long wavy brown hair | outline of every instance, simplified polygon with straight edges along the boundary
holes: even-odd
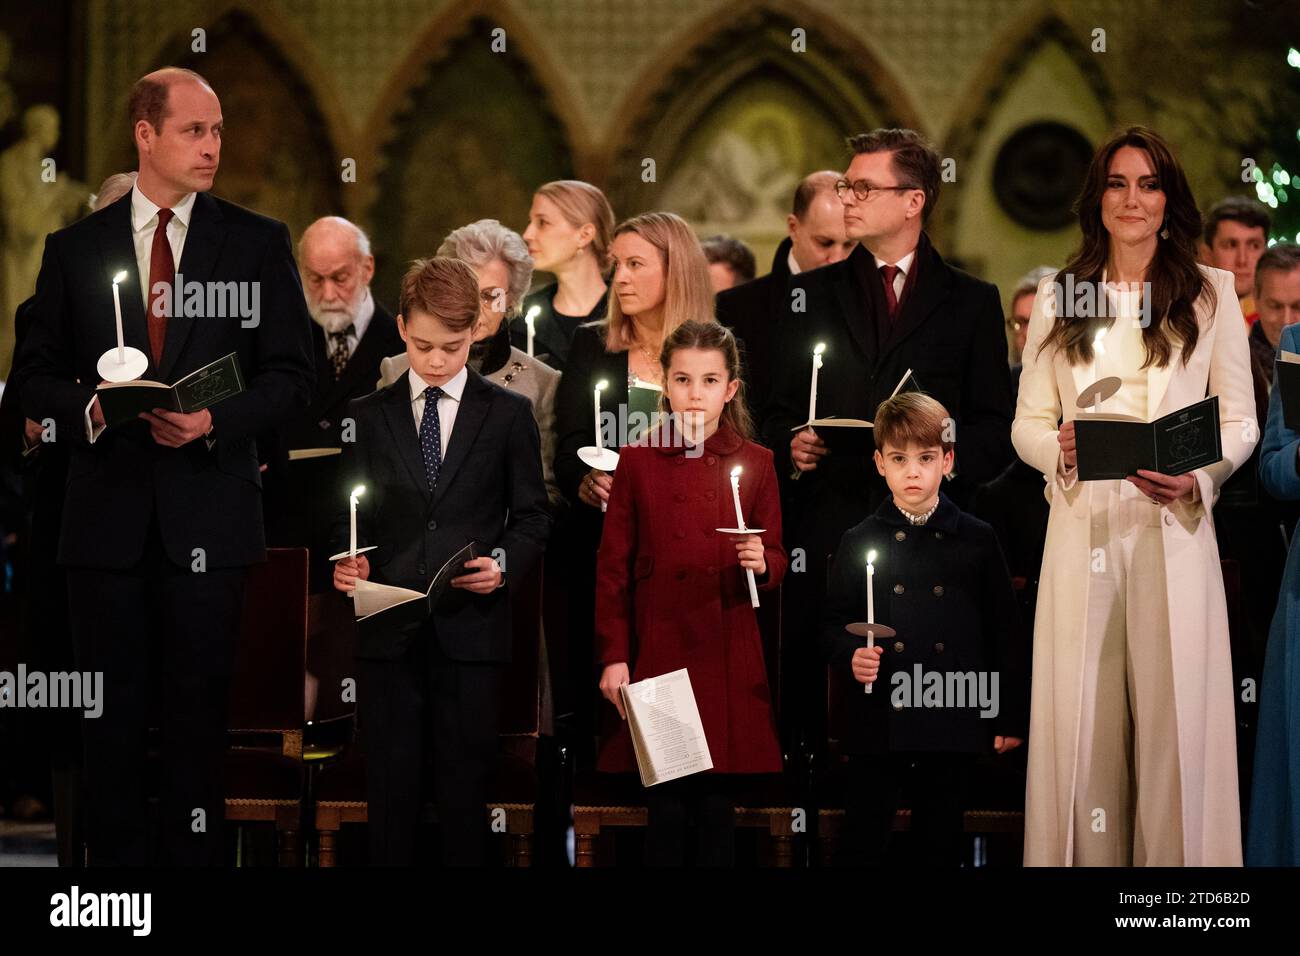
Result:
[[[660,411],[666,414],[671,411],[667,393],[668,374],[673,354],[680,349],[695,349],[721,352],[729,378],[740,383],[737,391],[732,400],[724,405],[719,424],[726,424],[743,439],[753,440],[754,428],[746,397],[746,386],[741,376],[741,363],[737,340],[730,330],[711,318],[701,319],[689,319],[674,328],[664,342],[660,355],[665,384],[664,391],[660,397]]]
[[[1110,249],[1110,236],[1102,222],[1101,205],[1111,160],[1119,149],[1130,146],[1143,151],[1148,156],[1166,200],[1165,220],[1160,237],[1147,274],[1151,293],[1150,322],[1142,331],[1146,356],[1142,368],[1168,365],[1175,341],[1182,346],[1182,362],[1187,365],[1200,335],[1194,305],[1202,294],[1208,295],[1213,310],[1215,291],[1207,276],[1197,266],[1197,244],[1202,228],[1202,219],[1184,172],[1167,143],[1160,135],[1145,127],[1132,126],[1116,134],[1095,153],[1075,207],[1082,234],[1081,244],[1055,278],[1060,289],[1070,273],[1076,286],[1086,283],[1099,290]],[[1113,325],[1114,317],[1058,315],[1038,351],[1055,344],[1074,365],[1092,361],[1094,335],[1101,327]],[[1064,311],[1057,302],[1057,313]]]

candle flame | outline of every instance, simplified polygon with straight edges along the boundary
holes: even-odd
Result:
[[[602,391],[608,388],[608,380],[602,380],[597,383],[595,387],[597,391]]]
[[[819,355],[825,352],[827,346],[823,343],[818,343],[814,349],[814,355]]]
[[[535,305],[529,308],[525,316],[526,321],[530,324],[540,315],[541,309],[539,305]]]
[[[351,493],[351,497],[355,498],[360,496],[364,493],[365,489],[364,485],[358,485],[353,489]]]
[[[733,478],[739,476],[742,472],[742,466],[737,465],[732,469],[730,473]]]
[[[127,271],[123,270],[115,274],[112,279],[113,284],[116,285],[123,282],[127,279],[128,275]]]
[[[876,559],[877,553],[875,550],[870,550],[867,555],[867,560],[868,564],[873,564]]]

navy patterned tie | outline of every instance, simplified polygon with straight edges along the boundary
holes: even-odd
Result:
[[[431,488],[436,484],[442,464],[441,430],[437,404],[438,400],[444,393],[442,389],[437,387],[427,387],[424,392],[425,405],[419,432],[420,441],[427,477]]]

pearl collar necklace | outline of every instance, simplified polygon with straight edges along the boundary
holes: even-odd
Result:
[[[915,526],[924,525],[937,509],[939,503],[937,499],[935,504],[925,512],[920,514],[911,513],[903,508],[894,501],[895,506],[911,525]]]

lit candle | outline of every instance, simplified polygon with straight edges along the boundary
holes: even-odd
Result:
[[[599,450],[603,450],[602,438],[600,400],[600,395],[602,391],[608,387],[608,381],[602,380],[595,385],[594,398],[595,426],[595,447]]]
[[[818,372],[823,363],[821,356],[826,348],[825,343],[820,343],[814,348],[808,422],[816,421],[817,388]]]
[[[737,528],[743,531],[746,528],[742,511],[739,494],[739,477],[742,472],[742,467],[738,465],[731,470],[731,484],[736,515],[737,524]]]
[[[118,365],[125,364],[124,337],[119,291],[119,284],[127,279],[128,273],[124,270],[119,272],[112,278],[112,292],[115,311],[116,328],[118,355]]]
[[[742,467],[738,465],[732,469],[730,476],[738,530],[744,532],[746,528],[739,496],[739,483]],[[755,574],[752,569],[746,568],[746,576],[751,599],[751,606],[757,609],[760,605],[757,590]]]
[[[874,624],[874,569],[873,564],[877,553],[873,550],[867,553],[867,624]],[[868,648],[874,648],[874,632],[868,629]],[[864,690],[868,694],[872,693],[873,683],[867,683]]]
[[[529,308],[525,316],[525,320],[527,328],[527,353],[530,358],[534,356],[534,343],[535,321],[541,310],[540,306],[535,305]]]
[[[365,491],[364,486],[358,486],[352,490],[350,497],[350,536],[349,557],[355,559],[357,552],[357,510],[358,498]]]

